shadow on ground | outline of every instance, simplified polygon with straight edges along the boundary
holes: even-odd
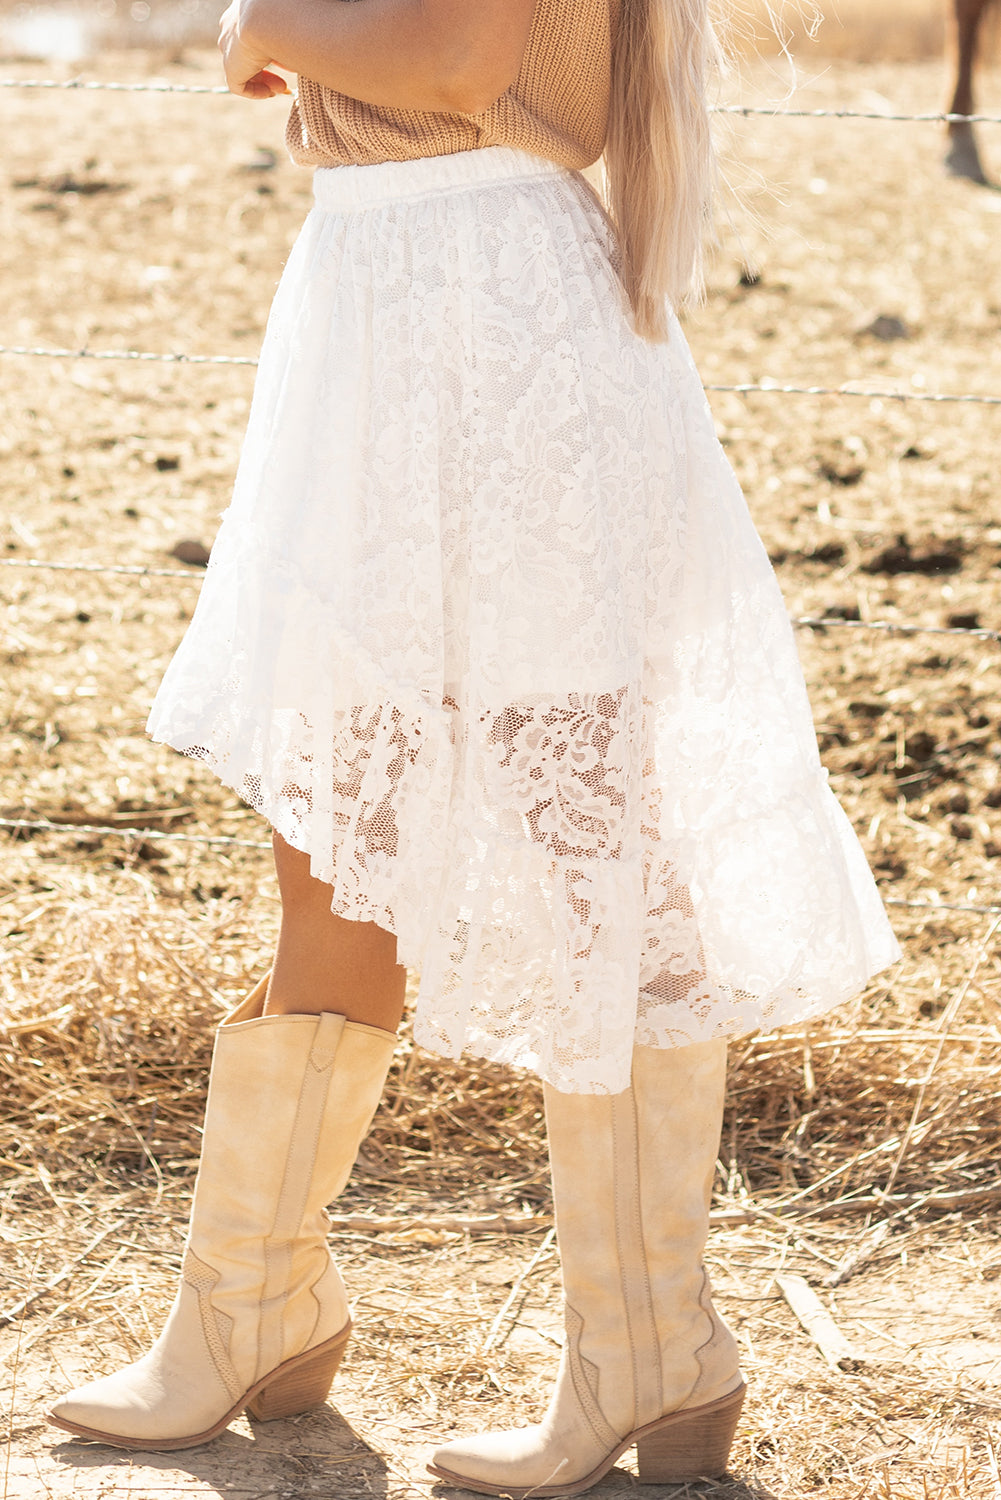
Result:
[[[114,1449],[106,1445],[69,1440],[55,1443],[47,1452],[52,1463],[83,1478],[87,1471],[101,1471],[102,1482],[115,1484],[119,1477],[153,1486],[157,1476],[176,1480],[181,1474],[226,1494],[229,1500],[278,1492],[299,1493],[336,1476],[338,1495],[349,1494],[354,1489],[375,1500],[388,1494],[389,1469],[385,1458],[361,1439],[339,1412],[323,1406],[294,1420],[250,1425],[251,1434],[231,1429],[196,1449],[166,1452]]]

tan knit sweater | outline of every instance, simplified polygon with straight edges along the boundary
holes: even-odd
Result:
[[[621,0],[538,0],[525,56],[516,83],[484,113],[468,115],[390,109],[359,102],[301,76],[287,131],[286,142],[293,160],[304,165],[372,164],[448,154],[490,146],[514,147],[578,170],[595,162],[603,150],[609,109],[612,40]]]

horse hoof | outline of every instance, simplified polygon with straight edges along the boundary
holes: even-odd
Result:
[[[946,171],[952,176],[965,179],[982,186],[994,186],[987,177],[980,159],[977,145],[971,133],[964,132],[953,137],[945,162]]]

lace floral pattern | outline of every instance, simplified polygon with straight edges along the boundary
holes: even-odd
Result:
[[[401,961],[421,970],[417,1039],[447,1056],[463,1051],[530,1067],[564,1090],[612,1093],[628,1086],[633,1043],[666,1047],[816,1015],[852,994],[898,953],[856,839],[825,782],[790,626],[773,575],[723,453],[680,331],[658,347],[629,333],[600,212],[579,179],[511,151],[492,150],[459,157],[317,173],[317,202],[293,251],[272,311],[234,498],[221,528],[197,611],[154,704],[150,733],[203,760],[310,858],[340,914],[378,922],[398,934]]]

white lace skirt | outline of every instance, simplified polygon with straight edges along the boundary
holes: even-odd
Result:
[[[292,252],[270,316],[241,464],[194,618],[158,692],[149,725],[152,736],[202,760],[310,859],[314,875],[331,886],[333,911],[395,932],[401,962],[421,971],[416,1036],[429,1049],[526,1065],[566,1091],[615,1092],[628,1086],[633,1042],[665,1048],[805,1019],[839,1003],[899,955],[862,853],[821,769],[794,640],[773,574],[722,450],[680,329],[655,347],[630,332],[601,214],[581,179],[538,159],[498,148],[444,158],[317,171],[315,205]]]

